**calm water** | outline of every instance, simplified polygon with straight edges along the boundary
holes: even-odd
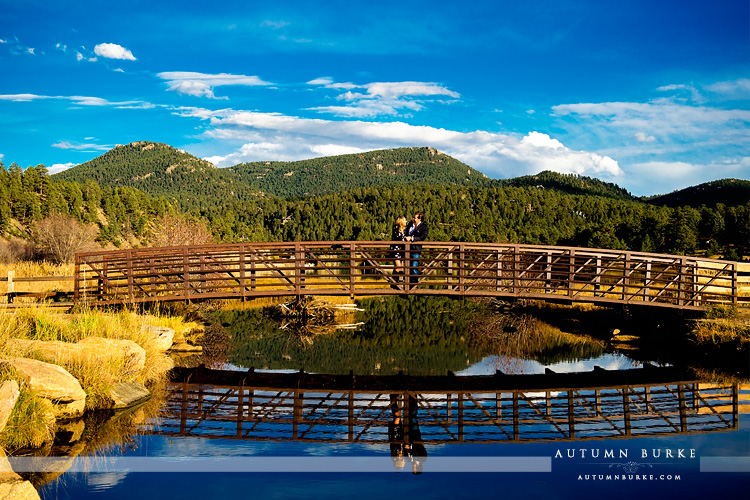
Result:
[[[703,433],[673,433],[669,436],[532,442],[427,444],[422,474],[412,474],[409,466],[395,468],[389,444],[246,440],[234,439],[231,422],[223,437],[159,436],[159,420],[141,423],[144,434],[130,436],[124,445],[107,447],[90,460],[76,459],[73,470],[40,488],[42,498],[208,499],[213,498],[337,498],[380,499],[394,496],[434,498],[539,498],[550,499],[587,498],[593,495],[609,498],[662,497],[673,495],[683,498],[742,498],[750,487],[750,414],[740,413],[738,427]],[[308,373],[407,374],[443,375],[449,370],[459,376],[504,373],[543,373],[548,368],[558,372],[592,371],[595,365],[612,371],[641,367],[644,361],[661,363],[593,339],[582,344],[554,334],[544,342],[519,344],[513,328],[504,325],[505,343],[477,342],[467,333],[476,326],[475,311],[456,301],[389,300],[371,302],[351,321],[365,323],[356,330],[335,331],[317,335],[308,331],[279,330],[279,324],[256,311],[219,311],[213,321],[222,325],[228,351],[217,350],[211,354],[214,363],[222,368],[288,371],[304,369]]]

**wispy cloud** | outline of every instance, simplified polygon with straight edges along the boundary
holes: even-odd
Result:
[[[376,122],[357,120],[332,120],[304,118],[276,113],[263,113],[231,109],[213,110],[202,108],[181,108],[173,110],[176,114],[208,121],[211,127],[205,134],[207,138],[222,141],[245,141],[244,146],[223,156],[207,158],[218,166],[229,166],[245,161],[270,160],[294,160],[323,155],[333,151],[361,151],[405,146],[428,145],[435,147],[494,177],[506,177],[540,172],[544,170],[591,175],[611,179],[621,176],[622,171],[616,161],[611,158],[593,153],[573,150],[545,134],[533,132],[521,137],[479,131],[473,132],[461,132],[426,126],[416,126],[401,122]]]
[[[355,117],[359,118],[381,116],[399,116],[403,110],[418,111],[422,109],[427,98],[446,97],[453,99],[460,99],[460,94],[436,83],[408,81],[402,82],[376,82],[358,85],[353,83],[337,83],[327,76],[309,81],[308,84],[338,91],[347,90],[339,94],[336,99],[350,103],[343,106],[323,106],[308,108],[312,110],[344,117]],[[359,88],[364,92],[353,92]]]
[[[84,143],[65,141],[60,141],[60,142],[50,145],[55,148],[67,150],[86,151],[107,151],[112,149],[113,145],[105,145],[93,143]]]
[[[109,101],[100,97],[88,96],[51,96],[31,94],[6,94],[0,96],[0,100],[20,102],[28,102],[38,100],[66,100],[75,105],[82,106],[98,106],[96,107],[110,106],[122,109],[148,109],[156,107],[156,105],[143,101],[134,100],[132,101]]]
[[[209,74],[194,72],[163,72],[156,75],[167,82],[168,86],[168,90],[177,92],[181,94],[216,99],[220,99],[215,96],[214,91],[215,87],[232,85],[237,86],[268,86],[273,84],[265,81],[256,76],[237,75],[224,73],[216,74]]]
[[[647,103],[627,102],[584,103],[559,105],[552,108],[555,115],[562,118],[560,124],[575,134],[597,137],[614,148],[618,143],[623,144],[622,138],[635,137],[640,143],[653,143],[655,148],[652,152],[657,154],[666,143],[671,149],[696,150],[698,144],[715,146],[722,144],[730,148],[750,146],[750,137],[746,134],[750,126],[750,110],[742,109],[724,109],[716,107],[687,104],[668,99],[659,99]]]
[[[264,20],[260,25],[261,27],[268,28],[275,30],[281,29],[290,25],[290,22],[285,21]]]
[[[111,43],[102,43],[95,46],[94,53],[98,56],[108,58],[110,59],[127,60],[135,61],[136,59],[131,51],[117,44]]]

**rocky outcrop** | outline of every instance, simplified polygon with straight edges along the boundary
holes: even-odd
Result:
[[[20,339],[9,339],[7,343],[7,350],[18,356],[25,356],[32,353],[50,363],[61,364],[75,364],[95,360],[99,363],[116,365],[125,367],[123,375],[132,375],[140,373],[145,364],[146,354],[144,349],[131,340],[124,340],[94,337],[87,337],[76,343],[56,341],[44,341]]]
[[[154,337],[157,349],[162,352],[165,352],[171,348],[175,337],[175,330],[170,328],[148,325],[143,328],[146,332]]]
[[[7,364],[14,368],[22,381],[40,397],[53,403],[54,414],[57,419],[64,419],[73,418],[83,415],[86,395],[77,379],[60,366],[32,359],[16,357],[0,358],[0,364]]]
[[[17,400],[20,394],[18,383],[14,380],[4,381],[0,387],[0,433],[4,429]]]

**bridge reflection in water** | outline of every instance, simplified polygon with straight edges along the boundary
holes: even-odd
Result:
[[[732,430],[737,428],[741,392],[738,384],[720,385],[702,383],[688,372],[672,368],[647,367],[640,369],[610,371],[597,368],[593,372],[525,375],[417,377],[411,376],[342,376],[289,373],[232,372],[200,369],[177,369],[170,385],[171,392],[160,416],[161,420],[152,433],[164,435],[266,441],[297,441],[327,443],[401,444],[491,443],[626,438]]]

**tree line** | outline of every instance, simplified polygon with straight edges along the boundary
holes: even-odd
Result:
[[[529,185],[505,185],[473,186],[421,184],[370,186],[324,195],[290,199],[265,195],[246,196],[242,199],[202,198],[200,202],[152,196],[136,188],[103,186],[91,179],[81,182],[52,180],[43,164],[23,170],[14,163],[7,168],[0,161],[0,236],[29,237],[36,222],[56,213],[97,228],[97,240],[103,245],[153,245],[156,229],[151,222],[171,213],[200,222],[214,240],[226,242],[251,241],[382,240],[389,238],[391,225],[397,216],[424,210],[430,227],[430,239],[436,241],[496,242],[577,246],[679,254],[704,254],[738,260],[750,245],[750,199],[741,205],[657,206],[623,196],[576,194]]]

